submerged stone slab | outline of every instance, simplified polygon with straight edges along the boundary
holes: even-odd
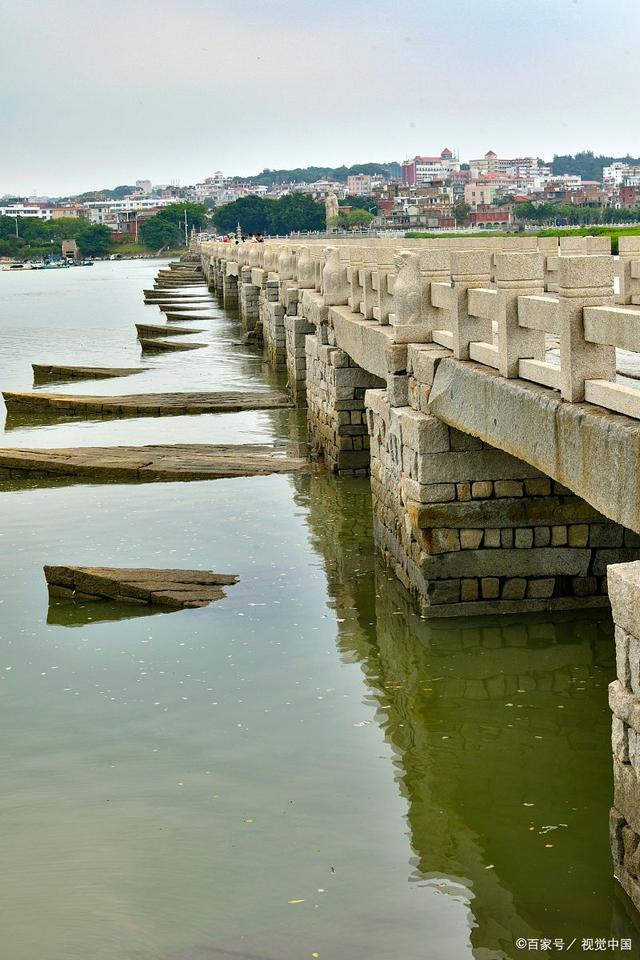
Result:
[[[0,448],[0,479],[29,479],[36,478],[79,479],[100,482],[152,482],[200,480],[296,472],[308,469],[308,461],[302,457],[290,455],[285,448],[265,445],[237,445],[179,444],[165,445],[35,449]]]
[[[235,584],[239,579],[237,575],[221,574],[205,571],[145,568],[118,568],[45,565],[44,570],[50,597],[80,600],[99,600],[165,607],[173,609],[202,607],[226,596],[223,586]]]
[[[176,322],[177,321],[183,322],[192,320],[201,321],[218,319],[214,314],[200,314],[193,312],[175,312],[175,307],[173,308],[164,308],[163,311],[168,321]],[[187,332],[195,332],[191,330]]]
[[[209,344],[201,342],[182,342],[166,340],[159,338],[149,338],[138,336],[138,339],[143,350],[147,352],[154,352],[192,350],[206,347]]]
[[[203,284],[197,284],[196,286],[203,288],[192,291],[191,293],[187,292],[160,290],[156,288],[143,290],[144,297],[152,299],[157,298],[181,298],[186,299],[190,297],[203,297],[209,293],[208,288]]]
[[[144,338],[170,335],[181,336],[205,332],[204,328],[189,328],[178,326],[172,326],[168,324],[148,324],[136,323],[136,328],[139,336]]]
[[[34,382],[45,382],[49,380],[76,379],[101,379],[123,377],[144,372],[150,369],[145,367],[127,368],[116,368],[73,366],[50,364],[37,364],[32,364]]]
[[[208,393],[191,392],[126,395],[116,397],[62,394],[34,391],[36,392],[2,392],[9,413],[48,412],[59,415],[64,413],[74,416],[89,415],[111,417],[181,415],[292,407],[293,403],[287,395],[279,392],[249,393],[212,392]]]

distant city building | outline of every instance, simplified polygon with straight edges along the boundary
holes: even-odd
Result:
[[[625,186],[635,186],[640,185],[640,166],[626,163],[618,161],[608,166],[603,168],[603,181],[606,185],[614,187]]]
[[[14,218],[18,217],[22,218],[29,217],[36,218],[47,221],[52,219],[52,208],[33,204],[14,203],[6,206],[0,206],[0,216],[12,217]]]
[[[130,219],[122,214],[132,214],[135,221],[135,215],[146,211],[157,212],[159,208],[173,203],[173,198],[167,198],[132,196],[118,200],[90,201],[83,204],[84,214],[91,223],[105,225],[116,231],[120,231],[120,223]]]
[[[459,171],[460,165],[458,158],[446,147],[438,157],[417,156],[410,160],[404,161],[402,165],[402,183],[410,186],[445,179],[454,171]]]
[[[372,191],[373,183],[373,177],[362,173],[358,173],[347,177],[347,193],[352,196],[370,196]]]
[[[136,184],[135,182],[136,189],[144,194],[150,194],[152,191],[152,184],[150,180],[146,179],[142,179],[140,180],[136,180]]]
[[[493,174],[506,174],[520,178],[530,178],[551,175],[551,169],[545,166],[536,158],[531,157],[511,158],[499,158],[493,150],[489,150],[482,158],[468,161],[473,179],[477,179],[480,175]]]

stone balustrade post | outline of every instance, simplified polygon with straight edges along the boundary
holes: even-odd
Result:
[[[276,271],[278,266],[278,259],[280,251],[280,245],[272,243],[269,243],[266,248],[263,261],[264,268],[267,273]]]
[[[633,295],[640,293],[640,285],[637,279],[632,277],[632,262],[640,262],[640,237],[634,236],[619,236],[619,292],[616,299],[619,304],[628,305],[633,303]]]
[[[373,286],[373,275],[377,270],[377,263],[376,248],[371,247],[363,248],[363,261],[360,271],[360,276],[362,291],[361,312],[365,319],[370,320],[374,320],[374,309],[376,305],[376,292]]]
[[[350,251],[350,290],[349,305],[353,313],[364,313],[364,290],[361,280],[361,275],[364,265],[364,258],[363,249],[358,246],[353,246]]]
[[[322,289],[325,305],[330,306],[348,305],[350,289],[347,273],[346,264],[341,260],[339,247],[331,246],[326,249],[327,258],[322,273]]]
[[[299,289],[313,289],[315,285],[315,274],[313,261],[310,252],[309,247],[303,246],[299,248],[296,269],[297,285]]]
[[[452,289],[451,310],[451,326],[453,334],[453,352],[456,359],[469,360],[469,344],[474,341],[492,342],[492,326],[490,321],[470,316],[468,312],[468,289],[489,286],[491,281],[491,252],[487,250],[481,251],[451,251],[451,285]]]
[[[393,258],[397,273],[395,280],[393,299],[393,313],[389,316],[394,329],[394,342],[399,343],[433,342],[432,331],[438,327],[440,310],[431,303],[431,286],[433,282],[444,282],[450,279],[450,254],[448,250],[437,249],[417,252],[403,250]]]
[[[584,335],[583,309],[587,306],[613,305],[613,261],[611,256],[601,255],[581,255],[576,256],[560,256],[559,261],[559,310],[561,374],[561,394],[563,399],[572,402],[584,402],[584,383],[586,379],[600,379],[615,381],[616,368],[615,347],[587,342]]]
[[[638,858],[640,838],[640,561],[610,565],[607,571],[608,589],[615,629],[617,679],[609,686],[609,701],[612,712],[612,735],[614,795],[610,818],[610,836],[615,876],[636,907],[640,910],[640,862]]]
[[[295,275],[295,256],[293,248],[288,246],[283,246],[280,250],[277,263],[278,280],[283,281],[292,280]]]
[[[531,330],[520,326],[518,320],[518,296],[541,295],[544,291],[544,255],[540,253],[501,253],[496,256],[496,282],[497,294],[496,317],[498,328],[498,369],[502,376],[516,379],[519,375],[519,359],[528,358],[545,361],[545,335],[543,331]]]

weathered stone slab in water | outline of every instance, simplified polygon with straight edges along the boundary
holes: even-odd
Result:
[[[209,345],[207,343],[197,342],[198,343],[188,342],[189,343],[174,341],[170,341],[158,338],[147,338],[139,336],[138,339],[144,351],[149,352],[172,351],[189,350],[203,348]]]
[[[182,336],[194,333],[206,332],[204,328],[195,328],[175,327],[165,324],[148,324],[136,323],[136,328],[139,336],[146,337],[150,337],[170,335]]]
[[[127,368],[116,368],[73,366],[49,364],[37,364],[32,364],[34,382],[45,382],[49,380],[78,379],[99,379],[123,377],[144,372],[150,369],[145,367]]]
[[[165,298],[159,299],[149,298],[145,298],[145,305],[155,305],[161,309],[189,309],[187,308],[203,309],[204,307],[213,305],[214,301],[210,298],[181,298],[176,297],[172,298]]]
[[[199,314],[192,312],[168,312],[176,310],[175,306],[168,308],[162,308],[168,321],[175,322],[182,322],[191,320],[204,321],[218,319],[214,314]]]
[[[58,415],[82,416],[86,415],[110,417],[178,415],[282,408],[294,406],[292,400],[284,393],[271,391],[263,393],[251,392],[236,393],[226,392],[197,392],[136,394],[111,397],[105,396],[62,394],[39,391],[10,392],[5,390],[3,397],[8,411],[13,414],[27,414],[31,412],[45,412]]]
[[[289,455],[285,449],[263,445],[228,445],[187,444],[175,445],[33,449],[0,448],[0,479],[32,479],[36,478],[79,479],[97,482],[157,482],[201,480],[296,472],[308,469],[309,465],[306,459]]]
[[[239,576],[202,571],[173,569],[60,566],[45,565],[44,570],[50,597],[92,601],[100,600],[166,607],[173,609],[203,607],[226,596],[223,586],[236,584]]]
[[[203,297],[209,295],[208,289],[203,283],[194,285],[197,289],[190,291],[176,291],[153,288],[151,289],[143,289],[144,298],[175,298]]]

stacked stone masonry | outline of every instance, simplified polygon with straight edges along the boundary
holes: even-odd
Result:
[[[605,605],[607,564],[640,556],[640,536],[604,518],[571,491],[521,461],[449,426],[432,416],[410,407],[391,407],[384,391],[371,391],[365,396],[371,447],[371,476],[376,540],[388,565],[418,600],[424,614],[434,616]],[[420,399],[421,389],[412,388],[412,397]]]
[[[380,386],[379,380],[356,365],[345,352],[333,345],[321,342],[322,327],[320,337],[314,334],[306,336],[307,398],[309,435],[312,449],[317,455],[322,456],[331,471],[342,476],[349,475],[366,476],[369,468],[369,443],[364,400],[367,389]]]
[[[612,712],[612,738],[614,785],[614,799],[610,817],[610,833],[615,875],[636,907],[640,910],[640,562],[612,566],[609,572],[609,591],[615,627],[617,678],[609,687],[609,699]]]
[[[259,313],[259,309],[260,287],[252,283],[251,272],[251,267],[243,267],[238,285],[238,302],[240,319],[242,323],[244,330],[250,333],[255,330],[260,318]]]

